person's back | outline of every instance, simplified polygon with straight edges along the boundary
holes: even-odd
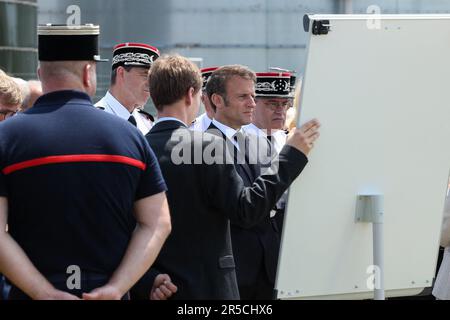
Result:
[[[86,94],[74,91],[58,91],[41,97],[32,109],[5,122],[1,129],[0,146],[1,154],[7,156],[1,159],[1,166],[9,184],[9,232],[22,246],[38,269],[46,275],[65,272],[68,266],[77,265],[83,270],[110,275],[121,260],[135,224],[132,214],[133,203],[138,187],[139,177],[150,155],[145,152],[146,141],[132,125],[94,108]],[[52,199],[48,197],[48,191],[52,189]],[[34,234],[33,241],[26,241]],[[114,252],[110,251],[113,243]]]
[[[132,125],[96,109],[89,98],[96,92],[96,61],[100,60],[98,54],[98,26],[89,25],[74,29],[69,26],[39,26],[39,76],[42,81],[44,94],[30,110],[0,124],[0,271],[14,284],[8,299],[75,299],[81,297],[88,299],[122,299],[151,265],[170,231],[170,218],[165,194],[166,188],[156,158],[144,138]],[[9,232],[5,231],[8,222]]]
[[[167,194],[172,220],[172,227],[174,231],[167,240],[154,266],[157,270],[162,270],[169,275],[179,289],[174,299],[235,299],[239,298],[234,269],[234,262],[229,234],[229,216],[214,203],[215,196],[211,192],[219,191],[207,188],[209,176],[207,165],[198,163],[194,165],[195,152],[202,154],[207,147],[221,146],[223,144],[216,137],[205,133],[190,131],[180,123],[172,122],[162,122],[155,125],[147,136],[150,146],[155,152],[169,190]],[[189,151],[190,155],[184,158],[187,162],[179,164],[173,164],[173,150]],[[229,181],[229,187],[238,185],[238,181]],[[237,176],[228,176],[231,180]],[[238,190],[227,190],[232,193]],[[220,190],[224,190],[226,186],[222,186]],[[225,280],[227,286],[223,285]]]

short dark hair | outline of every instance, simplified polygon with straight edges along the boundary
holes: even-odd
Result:
[[[149,76],[149,86],[150,94],[157,110],[161,111],[164,106],[171,105],[184,97],[190,88],[194,88],[195,92],[196,93],[200,91],[203,83],[200,70],[193,62],[186,58],[179,55],[164,55],[156,60],[150,69]]]
[[[117,69],[119,68],[116,68],[112,70],[111,77],[111,85],[115,85],[116,84],[117,76]],[[133,66],[123,66],[122,68],[123,68],[127,71],[125,72],[130,72],[132,70]]]
[[[227,100],[227,96],[226,87],[228,82],[231,78],[235,76],[250,80],[252,80],[256,85],[256,74],[252,70],[245,66],[239,65],[229,65],[220,68],[213,72],[211,76],[208,81],[206,88],[206,92],[211,103],[212,108],[216,111],[217,107],[212,101],[212,95],[217,94],[221,96],[224,100],[226,105],[228,104]]]

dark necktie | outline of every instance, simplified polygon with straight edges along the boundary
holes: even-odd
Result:
[[[234,141],[238,144],[239,148],[239,150],[236,155],[239,159],[240,163],[248,163],[249,161],[249,137],[240,131],[238,131],[233,137]]]
[[[238,144],[240,150],[239,151],[243,153],[246,151],[246,137],[242,132],[238,131],[233,137],[234,141]]]
[[[269,135],[268,137],[267,135],[268,144],[268,148],[267,152],[268,156],[270,156],[271,158],[274,146],[273,142],[274,142],[273,136]]]
[[[129,122],[136,127],[137,127],[137,123],[136,120],[132,114],[128,120],[128,122]]]

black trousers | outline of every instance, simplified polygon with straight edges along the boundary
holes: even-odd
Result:
[[[239,291],[241,300],[274,300],[274,284],[269,281],[265,268],[262,265],[259,269],[256,282],[252,285],[246,286],[239,286]]]

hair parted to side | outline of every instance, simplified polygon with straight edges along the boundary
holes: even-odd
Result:
[[[20,106],[23,101],[23,96],[19,85],[15,82],[13,78],[9,77],[7,74],[0,70],[0,104],[7,106]]]
[[[190,88],[194,88],[196,94],[201,90],[203,82],[199,68],[195,64],[185,57],[176,54],[174,55],[164,55],[156,60],[152,65],[149,72],[149,86],[150,94],[157,110],[161,111],[164,106],[170,105],[182,99],[188,92]]]
[[[212,101],[212,95],[217,94],[221,96],[224,100],[226,105],[228,104],[227,100],[227,96],[226,87],[229,80],[234,77],[239,77],[253,81],[256,85],[256,74],[252,70],[245,66],[239,65],[227,65],[229,66],[224,66],[214,71],[208,81],[206,88],[206,92],[213,108],[215,112],[217,108]]]

